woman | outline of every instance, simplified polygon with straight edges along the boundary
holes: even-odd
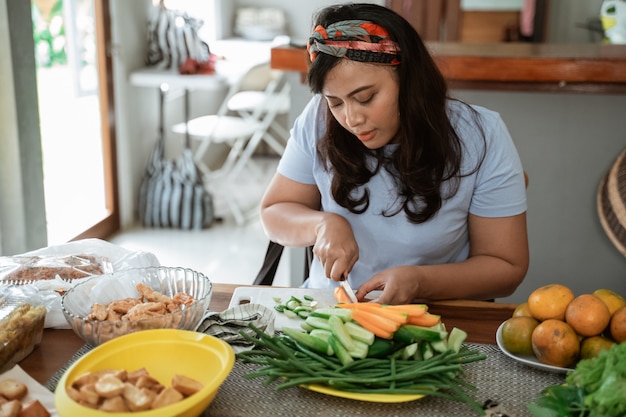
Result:
[[[497,113],[450,98],[443,78],[419,35],[406,20],[387,8],[371,4],[344,4],[325,8],[317,15],[308,47],[311,61],[308,77],[314,96],[295,122],[287,148],[261,203],[261,219],[269,239],[286,246],[313,246],[314,259],[305,287],[330,288],[347,278],[361,301],[372,291],[381,290],[375,302],[398,304],[414,301],[461,298],[488,299],[510,295],[524,278],[529,262],[526,222],[526,198],[523,167],[508,131]]]

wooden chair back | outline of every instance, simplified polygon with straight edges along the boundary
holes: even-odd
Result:
[[[424,41],[446,41],[451,42],[458,41],[460,37],[461,0],[386,0],[385,5],[399,14],[409,21],[418,32]]]

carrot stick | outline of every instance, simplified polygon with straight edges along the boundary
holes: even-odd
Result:
[[[342,287],[339,286],[334,288],[334,296],[335,300],[339,303],[352,303],[345,291]]]
[[[420,316],[409,316],[407,323],[420,326],[429,327],[433,326],[441,322],[441,317],[427,312]]]
[[[353,320],[357,322],[359,325],[375,334],[378,337],[389,340],[393,339],[393,331],[389,331],[381,328],[377,326],[373,323],[362,318],[360,322],[354,318],[354,311],[353,313]],[[357,312],[362,313],[361,310]]]
[[[369,306],[382,307],[383,305],[378,303],[372,302],[357,302],[359,303],[349,302],[351,303],[346,303],[342,304],[341,308],[357,308],[361,306]]]
[[[400,323],[395,322],[385,317],[379,316],[374,313],[365,310],[359,309],[353,309],[352,312],[352,319],[364,327],[366,322],[367,323],[386,331],[393,333],[400,327]]]
[[[383,305],[384,308],[390,310],[406,312],[410,316],[419,316],[423,314],[428,311],[428,306],[425,304],[404,304],[402,305]]]
[[[344,304],[338,305],[338,307],[353,310],[360,310],[369,312],[381,317],[383,317],[393,321],[394,322],[400,324],[406,324],[409,316],[407,313],[400,311],[388,310],[383,307],[382,306],[370,303],[354,303],[350,304]]]

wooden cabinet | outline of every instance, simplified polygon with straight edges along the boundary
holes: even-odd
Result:
[[[626,90],[626,45],[584,44],[487,43],[429,42],[427,44],[444,76],[452,89],[464,89],[572,92],[583,93],[625,94]],[[273,68],[305,74],[308,68],[308,56],[305,48],[277,47],[272,49],[271,64]]]
[[[462,11],[460,21],[459,40],[462,42],[508,42],[516,40],[518,36],[520,17],[519,11]]]

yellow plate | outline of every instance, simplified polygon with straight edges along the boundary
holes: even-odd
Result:
[[[316,384],[311,385],[302,385],[303,388],[324,394],[349,399],[371,402],[386,403],[396,403],[414,401],[422,398],[426,395],[420,394],[413,395],[405,394],[369,394],[349,392],[339,390],[322,385]]]

